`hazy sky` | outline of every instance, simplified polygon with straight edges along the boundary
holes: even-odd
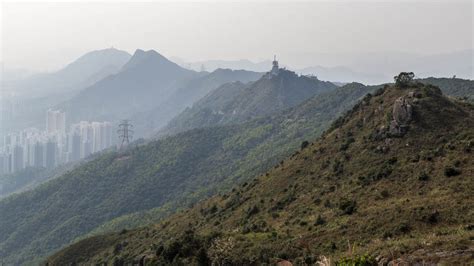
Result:
[[[154,49],[168,57],[175,56],[191,61],[210,59],[240,59],[245,58],[257,61],[271,58],[275,53],[288,64],[308,65],[322,54],[331,54],[335,58],[362,53],[392,51],[425,54],[443,53],[473,48],[473,11],[472,0],[436,2],[425,1],[341,2],[261,2],[219,3],[215,2],[195,3],[153,3],[149,2],[137,3],[77,3],[21,3],[7,2],[2,5],[1,27],[2,31],[0,60],[10,67],[20,67],[39,70],[55,70],[87,52],[112,46],[132,53],[136,49]]]

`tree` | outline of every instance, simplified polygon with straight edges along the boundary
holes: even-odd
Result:
[[[394,77],[395,83],[397,86],[402,87],[406,87],[408,86],[415,76],[416,75],[412,72],[401,72],[401,73]]]

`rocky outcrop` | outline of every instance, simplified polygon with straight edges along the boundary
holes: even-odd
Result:
[[[392,115],[393,118],[390,124],[389,131],[390,136],[400,137],[405,135],[408,130],[409,123],[411,122],[413,114],[413,107],[409,100],[405,97],[399,97],[395,102],[393,106]]]

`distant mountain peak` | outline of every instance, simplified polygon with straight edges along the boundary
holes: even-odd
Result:
[[[146,51],[138,48],[128,62],[124,65],[123,70],[135,68],[136,67],[143,64],[162,64],[160,65],[168,64],[177,65],[169,60],[165,57],[156,51],[154,50],[148,50]]]
[[[70,64],[68,65],[71,65],[75,63],[78,63],[93,60],[98,60],[98,58],[105,59],[109,58],[111,59],[116,58],[120,58],[120,60],[128,60],[131,56],[128,52],[111,47],[112,48],[107,48],[88,52],[80,57]]]

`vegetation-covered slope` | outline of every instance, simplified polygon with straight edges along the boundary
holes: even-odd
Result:
[[[426,84],[431,84],[440,87],[443,91],[443,93],[452,96],[464,98],[465,97],[470,100],[474,102],[474,81],[470,80],[455,78],[436,78],[432,77],[430,78],[420,79],[419,81]]]
[[[393,260],[415,263],[445,263],[451,265],[468,264],[472,259],[472,244],[474,220],[472,191],[474,191],[474,106],[465,102],[448,100],[437,87],[415,84],[408,88],[389,87],[366,97],[344,116],[338,119],[320,139],[313,143],[303,143],[301,149],[266,173],[235,188],[227,194],[214,197],[152,226],[86,239],[63,250],[49,258],[49,265],[63,265],[69,263],[95,264],[104,262],[125,263],[157,263],[206,264],[211,263],[250,264],[273,263],[283,258],[298,263],[314,263],[320,254],[338,258],[346,254],[348,244],[356,246],[355,253],[367,253],[378,258],[379,262]],[[360,258],[369,263],[374,263],[373,257]]]
[[[149,110],[135,114],[131,117],[135,127],[135,135],[144,136],[156,133],[156,131],[166,125],[170,120],[181,112],[187,107],[218,87],[226,83],[238,81],[244,83],[250,82],[259,79],[262,75],[262,73],[240,70],[218,69],[213,72],[196,78],[189,81],[172,93],[167,100],[161,103]]]
[[[287,155],[305,139],[317,137],[327,126],[330,121],[349,108],[361,97],[374,89],[358,84],[351,84],[313,98],[294,108],[279,114],[251,121],[245,124],[192,130],[119,153],[110,152],[80,166],[60,177],[50,181],[29,192],[12,196],[0,201],[0,257],[4,258],[4,263],[19,263],[39,258],[98,228],[116,218],[126,215],[145,212],[154,208],[165,207],[174,210],[204,197],[263,171]],[[146,221],[127,219],[122,225],[132,226],[139,225]],[[163,213],[159,211],[151,219],[158,219]]]
[[[169,122],[167,126],[158,135],[169,135],[195,128],[206,127],[220,125],[240,123],[259,117],[270,115],[277,112],[297,105],[313,96],[337,88],[333,83],[321,81],[314,77],[300,76],[290,71],[280,69],[278,75],[273,75],[268,73],[258,80],[248,84],[237,83],[226,84],[211,92],[192,106],[192,108],[188,108]]]
[[[72,169],[76,164],[74,163],[69,163],[53,169],[48,169],[41,167],[29,167],[15,173],[7,174],[0,175],[0,198],[5,197],[13,193],[17,193],[31,189],[44,182],[47,180],[63,174],[68,170]]]

